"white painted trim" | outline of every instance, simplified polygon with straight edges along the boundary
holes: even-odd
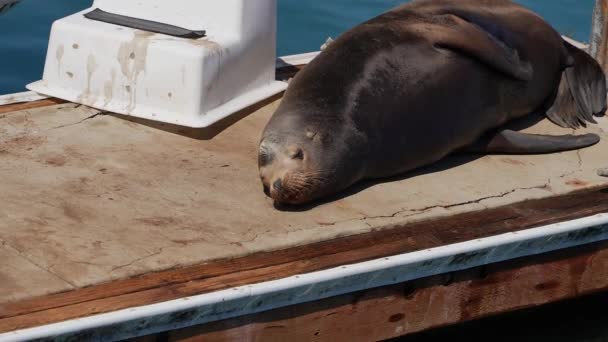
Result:
[[[303,54],[290,55],[277,58],[277,68],[280,68],[289,66],[304,65],[309,63],[322,52],[320,51],[313,51],[315,52],[301,53]],[[571,44],[581,49],[585,50],[589,49],[589,44],[583,43],[562,34],[562,38]]]
[[[25,91],[27,92],[13,93],[15,94],[0,95],[0,105],[6,105],[20,103],[30,102],[45,99],[50,97],[45,96],[32,91]]]
[[[608,214],[600,214],[591,217],[475,240],[374,260],[252,285],[239,287],[166,302],[107,313],[29,329],[0,334],[0,341],[9,342],[54,337],[86,338],[90,340],[110,341],[146,335],[274,309],[287,306],[321,299],[371,288],[390,285],[421,278],[548,252],[601,241],[608,240]]]
[[[578,41],[571,38],[567,36],[562,36],[563,39],[571,44],[576,47],[583,50],[587,51],[590,47],[589,45]]]
[[[285,56],[277,58],[276,67],[279,68],[291,66],[304,65],[309,63],[321,52],[319,51],[316,52],[312,52],[294,55]]]

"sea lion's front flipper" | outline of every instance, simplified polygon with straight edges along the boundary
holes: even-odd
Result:
[[[467,152],[479,153],[514,154],[539,154],[552,153],[564,151],[574,150],[594,145],[600,141],[600,137],[594,134],[576,135],[566,135],[558,136],[527,134],[510,130],[502,130],[495,134],[490,134],[466,149]]]
[[[453,14],[448,14],[444,16],[452,25],[438,25],[434,27],[431,35],[434,41],[435,47],[454,51],[475,59],[488,66],[504,74],[521,81],[530,81],[533,77],[533,68],[530,63],[521,59],[517,50],[510,47],[504,42],[500,40],[489,31],[480,26],[465,20]]]
[[[564,41],[564,43],[573,61],[573,65],[567,68],[563,73],[556,100],[553,105],[547,112],[548,118],[559,126],[572,128],[585,127],[587,122],[596,123],[593,116],[602,116],[606,110],[606,97],[607,91],[605,74],[599,64],[589,55],[585,52]]]

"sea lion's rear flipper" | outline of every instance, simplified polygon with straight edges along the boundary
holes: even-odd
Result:
[[[565,41],[563,41],[573,61],[572,65],[567,68],[563,73],[556,100],[553,105],[547,112],[548,118],[559,126],[571,128],[586,127],[586,122],[597,123],[592,116],[602,116],[606,110],[606,98],[607,90],[605,74],[597,61],[585,52]]]
[[[509,130],[503,130],[495,134],[490,134],[466,149],[467,152],[488,154],[492,153],[501,154],[539,154],[552,153],[564,151],[574,150],[594,145],[600,141],[600,137],[594,134],[588,134],[575,136],[571,135],[556,136],[528,134]]]
[[[458,16],[451,14],[445,15],[446,20],[451,21],[450,25],[439,25],[433,28],[432,35],[435,47],[454,51],[475,59],[484,64],[504,74],[521,81],[530,81],[533,77],[533,68],[530,63],[521,59],[518,52],[496,37],[491,31],[485,29],[476,23],[472,23]]]

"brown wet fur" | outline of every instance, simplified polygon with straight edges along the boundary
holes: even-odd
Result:
[[[397,7],[348,31],[332,43],[292,80],[280,106],[269,122],[262,136],[260,152],[267,156],[260,163],[260,175],[268,194],[280,204],[301,204],[335,194],[362,180],[393,176],[431,164],[454,152],[473,144],[486,134],[512,121],[549,108],[555,100],[563,71],[573,63],[560,35],[538,15],[508,0],[421,0]],[[303,158],[294,161],[290,150],[301,150]]]

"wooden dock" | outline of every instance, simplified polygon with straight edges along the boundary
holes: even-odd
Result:
[[[608,167],[608,118],[584,130],[601,135],[601,143],[588,149],[549,155],[523,156],[455,156],[429,168],[393,179],[361,184],[335,200],[294,211],[277,210],[263,192],[258,176],[256,151],[261,131],[281,100],[279,96],[247,109],[209,129],[195,130],[105,113],[54,98],[0,106],[0,257],[0,341],[18,341],[26,337],[108,341],[132,338],[142,341],[283,341],[382,340],[608,290],[608,179],[598,175],[598,170]],[[544,120],[526,129],[530,132],[552,134],[571,133]],[[600,60],[606,44],[598,34],[591,47]],[[283,66],[277,74],[286,79],[303,66]],[[597,1],[605,5],[596,11],[596,28],[603,19],[608,0]]]
[[[597,176],[597,169],[605,166],[604,152],[608,146],[608,119],[589,129],[603,136],[602,144],[589,149],[545,156],[489,156],[474,158],[456,157],[423,172],[380,183],[366,184],[342,199],[298,212],[277,211],[261,190],[257,174],[255,149],[260,131],[280,99],[275,99],[241,114],[241,121],[225,123],[214,131],[196,131],[98,113],[86,107],[49,101],[13,106],[1,116],[2,137],[0,161],[3,182],[0,236],[5,263],[0,270],[0,332],[8,332],[185,298],[400,255],[519,232],[608,212],[608,179]],[[281,340],[288,338],[304,340],[318,336],[335,337],[341,330],[356,333],[360,340],[382,339],[604,290],[608,287],[606,244],[601,242],[608,234],[608,228],[591,226],[561,238],[551,235],[527,247],[507,245],[496,257],[482,260],[455,254],[452,261],[400,283],[411,271],[396,276],[397,283],[319,299],[181,330],[172,328],[171,338],[201,337],[222,340],[239,336],[244,339]],[[129,327],[94,330],[99,336],[128,337],[154,332],[152,322],[145,330]],[[556,133],[562,130],[542,121],[530,130]],[[184,314],[171,324],[186,325],[196,323]]]

